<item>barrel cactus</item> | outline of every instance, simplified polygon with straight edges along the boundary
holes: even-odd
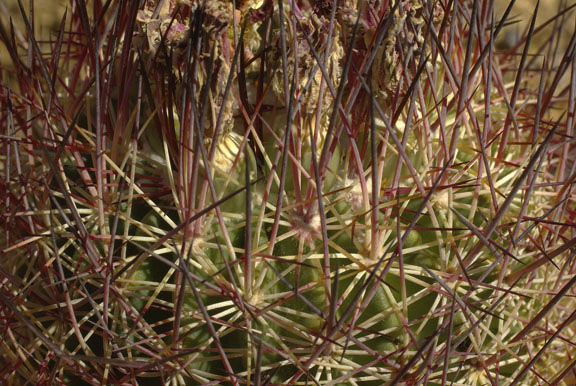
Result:
[[[72,1],[57,32],[43,40],[34,34],[33,16],[20,5],[24,28],[21,32],[2,19],[0,40],[11,58],[1,69],[1,276],[0,307],[2,339],[0,375],[3,384],[274,385],[483,385],[574,384],[575,378],[575,192],[576,37],[554,50],[539,42],[560,40],[559,29],[543,28],[572,16],[569,9],[543,25],[536,24],[537,5],[519,40],[502,45],[512,4],[498,17],[488,0],[177,1],[77,1]]]

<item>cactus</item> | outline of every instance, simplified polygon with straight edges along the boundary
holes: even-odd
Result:
[[[575,38],[547,56],[536,38],[560,41],[559,29],[543,28],[570,15],[571,8],[539,27],[536,22],[537,7],[520,40],[507,49],[496,44],[507,29],[511,6],[498,18],[489,0],[305,1],[119,1],[72,1],[57,33],[43,41],[33,34],[33,18],[21,7],[25,30],[16,32],[2,19],[0,39],[11,60],[0,69],[2,218],[0,378],[3,384],[274,385],[397,385],[574,384],[574,332],[575,169],[574,121],[576,90]]]

